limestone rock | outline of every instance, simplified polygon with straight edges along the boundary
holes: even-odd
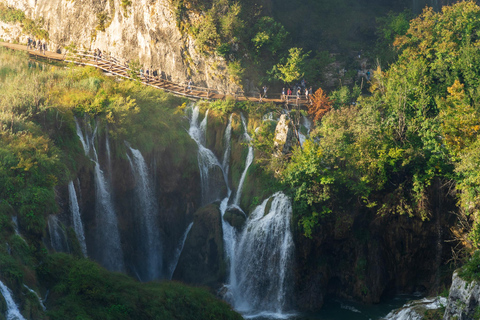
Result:
[[[434,310],[439,309],[446,304],[446,298],[442,297],[434,297],[432,298],[426,298],[419,300],[411,301],[406,304],[402,307],[391,312],[385,317],[381,319],[390,320],[402,320],[406,319],[413,320],[422,320],[427,310]]]
[[[169,0],[150,1],[146,0],[131,1],[131,5],[123,6],[121,0],[5,0],[7,5],[24,11],[27,17],[36,21],[43,21],[43,27],[50,34],[46,50],[63,52],[66,46],[73,44],[80,50],[99,48],[104,54],[109,53],[122,62],[138,60],[144,68],[159,69],[168,79],[178,83],[185,83],[190,77],[195,85],[223,90],[236,91],[237,87],[228,81],[226,62],[222,57],[214,55],[208,57],[197,52],[194,39],[189,35],[181,33],[177,25],[175,9]],[[0,28],[0,39],[26,44],[28,34],[19,34],[19,25],[5,25],[1,23]],[[199,18],[190,13],[190,18],[193,22]],[[102,22],[99,17],[107,17]]]
[[[183,281],[190,284],[205,285],[212,287],[220,287],[224,277],[225,273],[223,241],[223,236],[221,220],[221,215],[217,204],[211,204],[199,209],[194,215],[194,220],[192,228],[189,233],[179,260],[177,267],[172,279]]]
[[[294,137],[295,137],[293,128],[290,120],[287,120],[286,114],[282,114],[278,123],[275,130],[274,146],[276,150],[276,156],[280,156],[283,154],[288,154],[292,148],[295,142]]]
[[[447,320],[454,319],[460,320],[475,319],[474,315],[480,308],[480,283],[475,281],[471,282],[468,282],[460,278],[457,271],[453,274],[452,283],[448,299],[448,302],[443,319]]]
[[[232,226],[238,230],[241,230],[245,224],[247,218],[245,214],[240,208],[236,207],[229,207],[225,213],[223,219],[229,223]]]

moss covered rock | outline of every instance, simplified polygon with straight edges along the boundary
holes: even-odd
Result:
[[[240,208],[236,207],[231,207],[229,208],[228,208],[223,217],[223,219],[238,230],[242,230],[245,224],[247,218],[245,214]]]
[[[207,285],[215,288],[220,286],[224,279],[225,275],[225,268],[223,242],[223,236],[221,220],[221,216],[218,204],[211,204],[199,209],[194,215],[193,225],[188,235],[176,269],[173,276],[174,279],[184,281],[188,283],[200,285]]]

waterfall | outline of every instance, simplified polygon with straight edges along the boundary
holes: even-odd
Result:
[[[278,191],[254,210],[248,219],[246,225],[241,233],[223,219],[228,207],[231,195],[227,177],[228,167],[227,155],[231,133],[230,122],[225,133],[224,155],[222,165],[213,153],[204,146],[206,125],[206,118],[198,125],[199,110],[197,106],[192,111],[189,133],[198,146],[198,158],[202,187],[202,197],[204,204],[218,200],[221,193],[218,188],[226,186],[227,192],[220,204],[224,246],[229,271],[225,297],[235,308],[246,316],[284,317],[289,310],[290,306],[288,295],[292,288],[293,277],[288,268],[292,264],[294,250],[293,239],[290,229],[290,222],[292,214],[291,200],[284,194]],[[249,145],[249,152],[232,207],[236,207],[241,198],[241,191],[247,171],[253,160],[253,148]],[[213,175],[218,173],[217,167],[223,174],[224,184],[212,184]],[[245,131],[244,136],[249,143],[250,139],[247,132],[245,120],[242,115],[242,122]]]
[[[280,316],[288,311],[289,305],[288,297],[292,284],[292,276],[289,271],[294,252],[293,239],[290,229],[290,221],[292,214],[291,200],[284,194],[278,191],[270,198],[266,200],[251,213],[238,244],[235,261],[234,271],[237,283],[229,285],[235,309],[248,315],[255,314],[269,315],[275,317]],[[267,205],[271,201],[270,209],[266,213]]]
[[[70,181],[68,185],[69,195],[69,204],[72,215],[73,226],[83,254],[86,258],[87,254],[87,250],[85,240],[84,230],[82,222],[78,203],[73,181]]]
[[[173,259],[169,269],[169,275],[168,279],[172,279],[172,277],[177,265],[182,251],[187,237],[193,225],[192,221],[187,228],[180,241],[179,245],[175,251]]]
[[[123,252],[121,247],[120,238],[117,222],[117,218],[114,209],[113,204],[109,190],[109,186],[106,181],[103,172],[100,168],[100,164],[95,162],[94,176],[95,184],[95,208],[97,231],[98,254],[98,258],[103,266],[111,271],[123,271],[124,269]]]
[[[7,286],[5,286],[3,282],[0,281],[0,291],[4,298],[7,305],[6,318],[6,320],[26,320],[22,315],[19,310],[18,307],[13,299],[12,294],[10,290]]]
[[[253,161],[254,154],[253,151],[253,147],[251,144],[251,137],[248,135],[246,123],[244,118],[243,115],[241,117],[244,130],[244,136],[245,140],[249,143],[248,150],[245,167],[240,180],[239,183],[236,196],[234,202],[235,205],[238,205],[240,200],[242,188],[248,169]]]
[[[48,218],[48,228],[50,237],[51,245],[54,250],[58,252],[69,252],[68,239],[64,229],[59,221],[57,216],[52,214]]]
[[[231,139],[232,125],[232,121],[233,113],[232,113],[229,118],[227,126],[225,131],[224,138],[224,154],[222,163],[222,167],[225,174],[228,178],[229,165],[231,149]]]
[[[143,280],[148,281],[161,278],[162,272],[162,246],[160,238],[158,223],[158,209],[153,189],[152,182],[149,175],[146,163],[140,151],[131,147],[128,147],[133,156],[133,160],[127,155],[136,180],[135,194],[137,202],[136,209],[139,213],[141,232],[141,250],[145,258],[143,265]]]
[[[75,119],[77,134],[84,148],[85,153],[95,164],[94,173],[95,195],[96,234],[96,242],[98,243],[96,255],[97,260],[106,268],[111,271],[124,271],[123,252],[121,246],[120,237],[117,220],[110,192],[110,186],[105,178],[104,173],[101,169],[96,149],[95,150],[94,140],[98,126],[92,131],[90,126],[86,124],[85,135],[82,132],[77,120]]]
[[[26,241],[20,233],[19,230],[18,222],[18,218],[15,214],[13,217],[12,215],[12,219],[14,230],[17,236],[18,235],[26,244]]]
[[[41,306],[44,312],[45,310],[46,312],[46,308],[42,300],[39,295],[38,295],[36,291],[35,291],[26,285],[24,283],[23,285],[26,289],[32,293],[37,297],[38,301]]]
[[[198,159],[202,190],[202,203],[207,204],[222,199],[226,191],[229,196],[230,192],[228,186],[228,180],[223,169],[223,166],[213,152],[204,146],[208,111],[205,116],[200,125],[198,125],[199,108],[198,106],[193,109],[190,125],[189,134],[193,140],[197,143],[198,149]],[[226,188],[227,190],[222,190],[222,188]]]

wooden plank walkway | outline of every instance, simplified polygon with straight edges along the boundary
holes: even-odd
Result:
[[[223,100],[229,98],[235,99],[237,101],[250,101],[260,103],[272,102],[278,104],[287,104],[291,106],[295,105],[300,106],[309,103],[302,94],[298,100],[295,95],[286,97],[287,101],[281,99],[281,94],[272,94],[271,96],[279,98],[260,98],[260,96],[249,96],[242,92],[230,92],[195,86],[190,87],[186,84],[178,84],[162,78],[149,76],[148,82],[146,76],[142,76],[137,72],[136,76],[137,80],[142,82],[145,85],[166,91],[178,96],[182,96],[194,100]],[[113,57],[104,57],[100,58],[96,57],[90,52],[63,54],[47,51],[43,52],[33,49],[29,49],[24,45],[0,42],[1,46],[15,50],[23,51],[27,51],[29,55],[35,58],[44,59],[51,61],[61,61],[74,63],[78,65],[91,66],[102,70],[107,73],[124,78],[131,79],[134,72],[126,66],[121,64],[118,60]]]

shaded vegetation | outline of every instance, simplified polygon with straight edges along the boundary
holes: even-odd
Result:
[[[82,167],[93,165],[85,156],[76,132],[74,118],[80,118],[97,126],[100,134],[108,130],[117,158],[125,157],[126,140],[145,153],[163,151],[175,145],[172,161],[182,166],[187,176],[196,171],[196,154],[190,151],[193,143],[184,128],[187,120],[178,114],[183,100],[157,90],[144,87],[133,81],[117,81],[107,78],[96,69],[43,65],[29,61],[25,54],[14,53],[7,49],[0,48],[0,240],[0,278],[13,290],[14,296],[21,299],[22,312],[29,312],[32,319],[173,319],[242,319],[227,304],[220,302],[203,289],[196,289],[173,283],[156,283],[142,284],[124,275],[110,273],[91,261],[63,254],[49,254],[43,241],[48,216],[59,212],[57,201],[57,188],[66,185]],[[30,293],[22,284],[44,292],[49,289],[48,312],[44,314],[35,295]],[[12,216],[17,216],[20,230],[25,238],[15,235]],[[73,250],[79,252],[78,243],[73,243]],[[70,236],[71,240],[76,241],[75,236]]]

